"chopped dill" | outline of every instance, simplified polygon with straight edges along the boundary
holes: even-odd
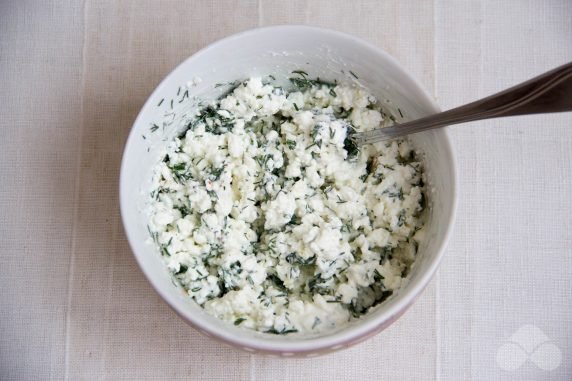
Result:
[[[272,328],[265,332],[267,333],[276,334],[281,334],[279,335],[293,333],[298,332],[298,330],[296,329],[289,329],[283,328],[282,330],[278,330],[273,327],[274,328]]]
[[[240,317],[242,318],[238,318],[234,321],[234,325],[237,326],[241,324],[243,322],[247,320],[248,319],[244,318]]]
[[[305,78],[306,77],[308,76],[308,73],[304,72],[306,71],[300,70],[295,70],[291,72],[293,73],[291,74],[297,74]]]
[[[179,103],[181,103],[185,100],[184,99],[189,97],[189,92],[188,90],[184,90],[186,91],[184,92],[182,97],[179,101]]]

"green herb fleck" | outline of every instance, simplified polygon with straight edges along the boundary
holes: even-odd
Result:
[[[180,164],[176,164],[171,167],[172,170],[178,172],[183,171],[187,168],[186,167],[185,163],[178,163]]]
[[[224,171],[224,166],[219,168],[215,168],[213,167],[210,172],[210,173],[214,180],[219,180],[220,177]]]
[[[397,184],[393,184],[393,190],[387,189],[385,189],[382,193],[395,200],[397,199],[399,200],[403,200],[404,198],[403,190],[402,188],[397,186]]]
[[[406,211],[407,210],[403,209],[399,212],[398,217],[397,227],[398,226],[400,227],[404,225],[406,217]]]
[[[180,265],[179,271],[175,273],[177,274],[175,275],[183,274],[187,272],[188,268],[188,267],[184,265]]]
[[[246,318],[238,318],[234,321],[234,325],[237,326],[241,324],[242,322],[246,321]]]
[[[314,324],[313,322],[312,329],[315,329],[321,322],[322,321],[318,318],[320,317],[315,317]]]
[[[297,87],[300,91],[304,91],[309,89],[315,86],[322,86],[333,87],[337,84],[321,80],[317,78],[313,80],[307,78],[308,74],[301,70],[296,70],[291,73],[301,76],[299,77],[293,77],[289,78],[292,84]]]
[[[218,200],[218,196],[216,192],[217,191],[211,190],[207,190],[207,194],[213,199],[213,198]]]
[[[306,77],[308,76],[308,73],[304,72],[306,71],[300,70],[295,70],[291,72],[293,73],[291,74],[297,74],[305,78]]]
[[[281,330],[276,330],[274,327],[265,332],[267,333],[276,334],[281,334],[279,335],[285,334],[298,332],[298,330],[296,329],[287,329],[285,328]]]
[[[185,100],[184,99],[189,97],[189,92],[188,90],[184,90],[186,91],[184,92],[182,97],[179,101],[179,103],[181,103]]]
[[[316,256],[314,254],[312,257],[305,259],[296,255],[295,253],[290,253],[285,258],[288,263],[292,265],[296,265],[307,266],[315,264],[316,260]]]
[[[271,274],[267,276],[267,279],[271,281],[279,290],[283,291],[287,291],[287,290],[282,280],[275,274]]]
[[[384,278],[379,272],[377,269],[374,269],[374,280],[375,282],[379,282],[383,280],[384,280]]]

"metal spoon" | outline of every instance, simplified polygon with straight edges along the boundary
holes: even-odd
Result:
[[[508,89],[471,103],[443,112],[412,121],[383,128],[378,128],[370,131],[354,133],[348,137],[357,145],[369,144],[400,137],[450,125],[491,118],[532,114],[572,111],[572,62],[564,65]]]

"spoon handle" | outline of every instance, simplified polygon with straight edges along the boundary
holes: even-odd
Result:
[[[520,84],[477,101],[446,111],[408,122],[384,128],[379,128],[366,132],[356,133],[352,139],[359,145],[368,144],[421,132],[454,124],[499,117],[533,114],[572,111],[572,61]]]

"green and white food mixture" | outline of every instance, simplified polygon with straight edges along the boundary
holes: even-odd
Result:
[[[361,87],[337,85],[309,79],[304,72],[296,71],[291,79],[294,89],[287,91],[254,77],[242,83],[227,95],[200,110],[181,135],[172,142],[154,171],[149,216],[149,230],[169,269],[188,295],[212,315],[238,326],[275,334],[323,332],[342,326],[387,299],[402,283],[415,259],[423,223],[422,212],[425,204],[423,166],[406,139],[346,150],[344,144],[349,132],[368,130],[387,124],[390,118],[376,99]]]

